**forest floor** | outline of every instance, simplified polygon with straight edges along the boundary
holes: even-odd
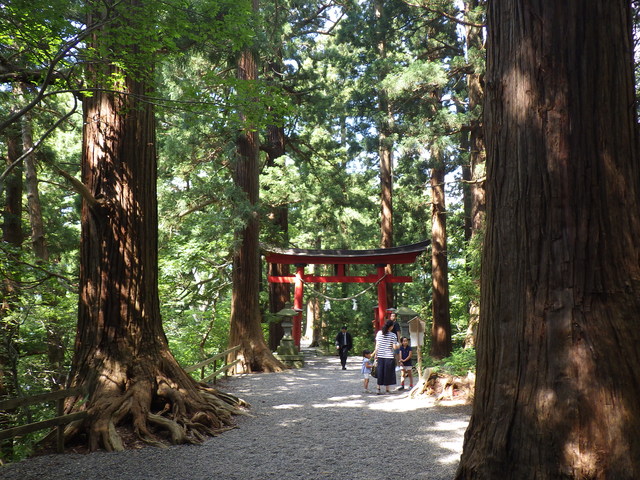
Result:
[[[251,404],[250,415],[237,417],[237,427],[199,445],[182,445],[164,449],[148,447],[120,452],[71,453],[39,456],[21,462],[0,467],[0,480],[64,479],[197,480],[204,479],[237,480],[380,480],[394,477],[424,480],[449,480],[454,476],[462,449],[463,438],[472,407],[459,403],[439,404],[427,394],[410,397],[408,391],[376,396],[374,377],[370,383],[371,393],[364,393],[360,371],[361,357],[350,357],[346,370],[342,370],[337,356],[307,356],[305,367],[278,373],[240,375],[223,380],[216,385],[222,390],[238,396]]]

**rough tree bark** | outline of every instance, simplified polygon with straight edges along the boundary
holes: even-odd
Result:
[[[49,255],[47,246],[39,192],[35,157],[34,153],[30,153],[24,158],[25,174],[25,184],[27,196],[27,200],[31,229],[31,244],[36,258],[40,261],[48,261]],[[31,113],[26,113],[22,118],[22,140],[25,151],[32,149],[34,145],[33,140]]]
[[[484,227],[486,206],[484,181],[486,157],[484,142],[482,120],[482,103],[484,99],[483,82],[484,73],[477,62],[473,64],[474,70],[467,75],[468,101],[468,109],[470,117],[468,139],[469,163],[468,167],[463,168],[463,179],[467,181],[464,188],[465,208],[465,239],[475,248],[481,248],[484,234]],[[465,0],[464,5],[464,18],[468,22],[465,26],[465,39],[468,51],[473,52],[477,55],[484,50],[484,36],[476,10],[480,4],[479,0]],[[479,318],[479,303],[476,298],[469,303],[469,322],[464,343],[465,347],[471,347],[475,346],[476,337]]]
[[[310,347],[316,347],[320,346],[321,334],[321,329],[322,307],[320,297],[313,295],[307,301],[306,312],[306,317],[307,321],[306,325],[306,329],[304,337],[308,340]]]
[[[285,134],[284,127],[270,124],[267,128],[267,143],[260,148],[267,153],[266,165],[271,168],[275,168],[275,160],[285,154]],[[278,234],[280,246],[287,248],[289,239],[288,230],[288,204],[275,206],[269,217]],[[284,308],[291,300],[290,284],[282,283],[269,283],[269,306],[271,313],[275,313]],[[280,322],[269,322],[269,348],[275,352],[285,332]],[[281,276],[290,274],[289,265],[268,264],[268,275]],[[269,75],[278,79],[278,72],[282,71],[280,58],[269,66]]]
[[[291,302],[291,298],[290,285],[283,283],[269,283],[269,304],[271,313],[275,313],[286,307],[284,306]],[[273,223],[287,239],[288,237],[288,209],[285,205],[284,207],[277,207],[273,213]],[[281,325],[281,322],[271,322],[269,326],[269,346],[272,351],[275,351],[279,345],[280,341],[284,335],[284,330]],[[289,265],[273,264],[268,264],[268,275],[279,276],[288,275],[290,272]]]
[[[290,293],[288,289],[281,288],[283,284],[271,283],[269,286],[269,302],[270,312],[274,314],[283,309],[290,301]],[[275,351],[284,335],[284,330],[280,322],[271,322],[269,325],[269,347],[271,351]],[[268,275],[280,276],[289,274],[289,269],[287,265],[269,264],[268,269]]]
[[[258,212],[254,210],[246,220],[246,226],[242,231],[236,232],[236,246],[233,259],[233,272],[232,276],[233,288],[231,308],[230,346],[241,345],[240,350],[231,356],[232,360],[239,359],[242,361],[236,366],[235,373],[263,371],[281,371],[286,367],[274,357],[266,342],[262,331],[259,298],[260,272],[259,241],[259,223]],[[259,141],[258,132],[248,124],[237,138],[237,155],[234,179],[237,186],[245,193],[252,208],[257,208],[259,193]],[[257,67],[255,55],[249,48],[244,48],[238,60],[238,79],[251,81],[257,79]],[[258,11],[258,0],[253,0],[253,10]]]
[[[432,309],[431,348],[430,355],[434,358],[440,359],[451,355],[452,347],[448,271],[447,241],[446,220],[445,191],[444,187],[445,175],[444,167],[432,168],[431,175],[432,205]]]
[[[45,234],[44,224],[40,199],[35,154],[32,152],[24,157],[25,185],[31,232],[31,245],[38,262],[45,263],[49,261],[49,254]],[[47,355],[50,369],[52,373],[50,377],[50,382],[52,390],[64,388],[67,378],[67,367],[65,363],[65,354],[64,329],[57,315],[49,315],[43,319],[47,334]],[[34,148],[32,118],[31,112],[26,112],[21,120],[22,126],[22,142],[25,153]],[[43,295],[43,302],[54,310],[62,293],[54,283]]]
[[[12,169],[5,181],[5,203],[3,211],[3,221],[2,226],[3,240],[8,243],[17,247],[21,246],[24,239],[24,234],[21,223],[22,215],[23,171],[21,164]],[[22,154],[22,149],[20,135],[19,124],[15,124],[6,129],[6,141],[7,149],[6,166],[8,167],[14,163]]]
[[[323,318],[322,313],[322,304],[320,296],[318,294],[308,295],[308,298],[306,308],[306,328],[304,338],[308,340],[310,347],[319,347],[322,339]],[[321,249],[322,245],[322,239],[319,237],[315,239],[314,248]],[[314,275],[318,266],[312,264],[308,266],[310,275]],[[320,284],[314,284],[312,288],[320,290],[324,289],[326,285]]]
[[[381,120],[378,125],[378,136],[380,163],[381,209],[381,240],[380,245],[383,249],[393,247],[393,150],[394,144],[392,135],[394,126],[393,108],[386,89],[380,87],[377,92],[378,98],[378,108]],[[377,50],[380,58],[385,58],[387,54],[386,34],[388,21],[385,15],[383,0],[376,0],[374,6],[377,25],[376,33],[377,37]],[[388,307],[394,306],[394,284],[387,283],[387,303]],[[386,265],[385,270],[386,275],[393,275],[392,265]],[[382,81],[388,72],[382,70],[378,75]]]
[[[120,450],[126,446],[118,426],[131,427],[138,438],[154,445],[164,438],[173,443],[195,442],[232,426],[232,413],[238,413],[238,400],[194,381],[178,364],[169,350],[160,318],[157,278],[157,220],[155,127],[153,106],[140,100],[153,93],[142,68],[133,76],[106,61],[101,64],[95,61],[87,76],[95,85],[103,87],[84,99],[84,115],[82,179],[87,191],[83,197],[82,215],[79,318],[70,379],[70,386],[84,385],[89,388],[89,401],[85,404],[68,401],[67,410],[87,410],[90,416],[83,422],[70,425],[66,431],[68,437],[84,433],[90,449]],[[138,46],[121,42],[111,43],[115,52],[127,52],[121,59],[136,53]],[[100,47],[100,42],[113,41],[105,32],[96,32],[92,40],[92,46]],[[128,0],[126,12],[140,11],[144,4],[136,0]],[[105,83],[109,77],[122,79],[115,86]],[[131,25],[140,19],[128,19]]]
[[[19,259],[15,257],[21,247],[24,237],[21,220],[22,214],[22,196],[23,192],[22,167],[18,166],[13,169],[6,179],[5,202],[2,214],[2,241],[11,246],[13,251],[4,252],[2,257],[9,260],[0,265],[1,282],[0,287],[0,398],[15,397],[18,393],[17,363],[18,359],[18,348],[16,340],[18,335],[19,323],[12,314],[18,303],[20,281],[17,271],[14,267]],[[7,167],[13,164],[22,153],[18,128],[15,124],[5,130],[6,134],[7,153],[6,162]],[[13,440],[11,439],[0,442],[0,459],[10,459],[13,455]],[[0,428],[11,426],[9,414],[14,412],[0,412]]]
[[[640,479],[640,331],[637,324],[640,307],[640,168],[635,104],[630,2],[603,0],[590,1],[523,0],[488,3],[488,51],[485,116],[487,151],[487,227],[483,257],[481,317],[477,348],[478,357],[475,402],[456,479]]]

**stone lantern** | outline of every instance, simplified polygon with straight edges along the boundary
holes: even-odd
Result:
[[[298,368],[304,366],[304,357],[298,350],[292,337],[293,317],[298,314],[300,310],[294,309],[287,305],[275,314],[276,315],[282,318],[281,324],[284,334],[277,349],[275,356],[287,366]]]

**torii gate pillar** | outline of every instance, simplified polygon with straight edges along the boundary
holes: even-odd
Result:
[[[377,330],[383,327],[387,308],[387,284],[412,282],[412,277],[406,276],[386,275],[385,270],[387,265],[407,264],[415,262],[417,256],[426,250],[430,242],[426,240],[415,244],[378,249],[360,250],[336,250],[282,249],[275,247],[263,247],[267,262],[276,264],[295,265],[297,269],[295,275],[268,276],[268,282],[287,283],[294,284],[294,309],[298,312],[293,318],[292,335],[295,345],[300,349],[303,300],[303,288],[305,283],[377,283],[378,301],[375,323]],[[318,265],[337,265],[337,275],[309,275],[304,273],[304,269],[307,264]],[[377,269],[377,274],[359,275],[345,275],[345,265],[375,265]]]
[[[387,307],[387,282],[385,276],[385,270],[386,264],[376,264],[378,277],[382,279],[377,285],[378,301],[378,305],[376,318],[377,322],[377,329],[375,330],[379,330],[384,326],[385,318]]]
[[[294,303],[293,307],[297,313],[293,318],[292,335],[294,342],[299,351],[301,344],[301,329],[303,305],[303,284],[304,268],[307,264],[296,264],[296,270],[294,288]]]

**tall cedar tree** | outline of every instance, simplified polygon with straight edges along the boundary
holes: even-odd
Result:
[[[431,169],[432,215],[432,306],[431,349],[430,353],[432,357],[439,359],[449,356],[452,350],[452,334],[449,293],[446,216],[445,191],[445,171],[443,163]],[[436,148],[432,148],[434,158],[440,157]]]
[[[39,263],[44,264],[49,261],[49,253],[45,235],[45,230],[40,198],[35,155],[32,150],[34,149],[33,134],[33,122],[31,112],[27,112],[22,118],[22,140],[24,151],[29,152],[24,159],[25,184],[31,233],[31,246],[36,258]],[[63,340],[65,332],[58,315],[48,315],[46,319],[42,319],[46,325],[47,339],[47,357],[52,373],[50,381],[53,389],[62,388],[66,382],[65,349]],[[56,285],[47,289],[47,294],[43,296],[43,303],[53,310],[55,310],[60,298],[60,290]]]
[[[278,83],[282,77],[284,69],[284,63],[282,57],[282,39],[279,33],[282,26],[283,16],[288,11],[277,4],[273,6],[275,15],[271,32],[272,36],[272,41],[276,47],[273,52],[273,56],[267,64],[265,75],[270,83]],[[276,160],[285,154],[286,134],[281,121],[279,125],[271,124],[267,126],[266,141],[260,148],[267,154],[266,165],[269,169],[276,168]],[[274,206],[268,217],[280,241],[279,245],[285,248],[288,247],[289,237],[288,231],[289,227],[288,204]],[[285,307],[290,301],[290,284],[270,282],[268,286],[269,296],[269,308],[271,313],[276,313]],[[284,334],[284,330],[280,322],[269,322],[269,347],[272,351],[276,350]],[[269,276],[281,276],[290,274],[289,265],[271,264],[267,266]]]
[[[394,246],[393,236],[393,203],[392,199],[393,191],[393,132],[394,126],[393,105],[385,88],[379,86],[377,90],[379,118],[378,127],[378,137],[380,164],[381,232],[381,238],[380,247],[385,248],[390,248]],[[387,53],[387,45],[386,36],[389,22],[384,7],[384,0],[376,0],[374,4],[376,23],[376,34],[377,50],[380,58],[384,61]],[[390,307],[394,305],[394,286],[390,282],[387,286],[387,305]],[[386,275],[393,275],[392,265],[386,265],[385,270]],[[388,72],[383,69],[378,73],[383,81]]]
[[[72,386],[85,385],[89,390],[89,403],[68,404],[68,410],[86,409],[90,414],[85,423],[67,428],[67,436],[86,431],[90,449],[118,450],[124,448],[124,440],[115,429],[120,425],[131,426],[138,437],[149,443],[157,442],[156,432],[168,431],[172,443],[193,442],[229,426],[236,399],[197,383],[179,366],[169,350],[160,317],[158,290],[156,164],[155,119],[152,105],[141,100],[151,94],[150,76],[151,64],[138,65],[134,74],[115,65],[115,58],[103,57],[103,62],[90,63],[88,78],[97,87],[91,96],[85,96],[82,167],[82,179],[87,191],[83,196],[82,215],[79,317],[70,381]],[[97,30],[90,41],[97,52],[119,52],[119,64],[135,58],[144,59],[141,42],[117,34],[120,27],[136,25],[135,31],[143,32],[152,25],[143,25],[142,18],[153,19],[151,12],[143,13],[150,3],[139,0],[126,0],[121,23],[110,30]],[[116,92],[109,78],[119,79]]]
[[[16,253],[21,247],[24,237],[21,220],[22,212],[22,197],[23,193],[22,166],[17,166],[9,175],[6,180],[5,203],[2,214],[2,241],[13,249],[2,256],[13,260],[5,262],[0,271],[2,275],[0,286],[0,337],[2,341],[0,345],[0,398],[13,397],[18,394],[17,365],[17,354],[18,348],[16,340],[19,332],[19,323],[11,316],[18,303],[20,280],[15,265],[20,259],[15,257]],[[9,167],[22,153],[18,127],[14,125],[5,130],[7,149],[6,163]],[[9,439],[0,443],[0,459],[10,459],[13,455],[13,440]],[[0,412],[0,427],[7,428],[11,426],[10,417],[11,412]]]
[[[260,276],[259,223],[258,212],[254,210],[248,217],[244,229],[236,233],[237,243],[233,258],[233,287],[229,346],[241,345],[240,351],[232,354],[230,360],[242,360],[236,367],[236,372],[273,371],[281,371],[286,367],[273,356],[264,338],[262,330],[259,300]],[[259,193],[259,136],[255,128],[248,124],[238,137],[234,182],[245,194],[253,209],[257,208]],[[257,63],[256,56],[250,48],[245,48],[238,59],[237,74],[239,79],[245,81],[257,81]],[[258,12],[258,0],[253,0],[253,11]],[[240,112],[243,120],[247,121],[247,112]]]
[[[483,84],[484,67],[476,60],[471,62],[471,71],[467,74],[468,108],[469,113],[468,136],[464,138],[469,156],[468,164],[463,166],[462,171],[464,183],[463,187],[465,215],[465,238],[471,245],[471,249],[480,248],[484,232],[485,214],[486,209],[484,180],[486,156],[483,133],[481,108],[484,97]],[[484,50],[484,36],[478,12],[482,0],[466,0],[464,4],[465,36],[467,51],[477,59]],[[465,347],[475,347],[476,336],[479,317],[479,299],[474,298],[469,303],[469,320],[464,343]]]
[[[630,2],[595,0],[489,2],[486,122],[487,160],[487,231],[483,261],[481,317],[478,335],[477,391],[456,479],[640,479],[640,332],[637,319],[640,308],[640,165],[637,148]]]

